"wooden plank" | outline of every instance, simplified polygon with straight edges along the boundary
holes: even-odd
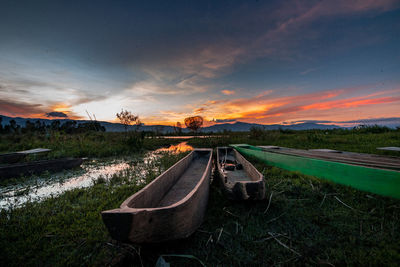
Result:
[[[331,153],[342,153],[342,151],[335,150],[329,149],[309,149],[308,151],[322,152]]]
[[[51,151],[51,149],[40,148],[37,148],[28,150],[23,151],[19,151],[15,153],[26,154],[33,154],[47,152]]]
[[[392,151],[396,151],[400,152],[400,147],[378,147],[377,149],[381,150]]]

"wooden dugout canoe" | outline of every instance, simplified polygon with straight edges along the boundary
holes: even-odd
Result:
[[[23,175],[28,175],[39,174],[45,171],[55,172],[60,171],[64,169],[69,169],[80,166],[84,160],[81,158],[60,158],[62,159],[45,160],[35,161],[23,163],[0,165],[0,178],[6,178],[17,177]]]
[[[24,159],[27,155],[40,153],[52,151],[50,149],[38,148],[34,149],[32,149],[28,150],[15,152],[0,154],[0,163],[4,163],[9,164],[15,163]]]
[[[119,208],[102,212],[102,218],[112,238],[121,241],[130,241],[134,243],[154,243],[185,238],[191,235],[201,224],[205,214],[209,193],[209,188],[212,165],[212,149],[196,149],[179,161],[145,187],[124,201]]]
[[[248,161],[238,152],[234,149],[230,147],[217,147],[217,165],[220,179],[225,191],[231,199],[241,200],[245,200],[249,199],[258,200],[264,199],[265,195],[265,187],[264,178],[262,174]]]
[[[25,154],[21,154],[16,152],[11,152],[13,153],[8,153],[0,154],[0,164],[3,163],[9,164],[18,162],[19,161],[26,157],[26,155]]]

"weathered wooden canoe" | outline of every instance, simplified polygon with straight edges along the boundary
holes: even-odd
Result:
[[[264,178],[262,174],[248,161],[239,153],[231,147],[217,147],[217,166],[221,183],[225,191],[231,199],[242,200],[252,199],[253,200],[260,200],[265,198],[265,187]]]
[[[365,162],[358,161],[356,165],[353,159],[352,163],[346,162],[346,163],[319,158],[313,158],[308,156],[297,154],[297,155],[278,152],[279,149],[262,148],[244,144],[231,145],[244,155],[252,156],[257,158],[267,164],[291,171],[298,171],[304,174],[326,179],[334,182],[350,186],[362,190],[386,196],[400,198],[400,172],[396,170],[392,166],[385,168],[380,164],[380,168],[368,166]],[[323,153],[331,153],[331,152],[320,152]],[[388,164],[387,160],[384,164]]]
[[[210,179],[212,164],[212,149],[196,149],[171,167],[144,188],[127,199],[122,203],[119,209],[110,210],[102,212],[102,218],[112,238],[121,241],[130,241],[136,243],[156,243],[165,241],[185,238],[191,235],[201,224],[205,213],[208,200]]]
[[[4,163],[9,164],[15,163],[21,160],[27,156],[27,155],[40,153],[52,151],[49,149],[37,148],[35,149],[34,149],[22,151],[8,153],[0,154],[0,163]]]
[[[13,153],[8,153],[0,154],[0,164],[3,163],[9,164],[18,162],[19,161],[26,157],[26,155],[25,154],[21,154],[16,152],[11,152]]]
[[[39,174],[45,171],[56,172],[64,169],[68,169],[80,166],[84,160],[81,158],[60,158],[62,159],[45,160],[35,161],[23,163],[0,165],[0,178],[6,178],[17,177],[22,175],[26,175]]]

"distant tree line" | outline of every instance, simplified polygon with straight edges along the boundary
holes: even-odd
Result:
[[[319,129],[296,130],[290,129],[285,129],[279,128],[281,129],[273,130],[266,129],[259,127],[251,127],[249,131],[249,137],[253,139],[263,140],[262,139],[271,137],[271,135],[276,135],[280,133],[287,134],[295,134],[299,132],[299,131],[308,133],[309,139],[320,139],[321,136],[331,134],[341,135],[341,134],[345,135],[351,133],[359,134],[384,133],[389,132],[400,131],[400,127],[390,128],[386,126],[374,125],[359,125],[354,127],[348,128]]]
[[[17,124],[15,120],[10,120],[9,123],[3,126],[2,123],[2,117],[0,117],[0,134],[14,134],[37,133],[46,133],[52,131],[62,131],[69,134],[79,133],[92,131],[103,132],[107,129],[98,122],[94,121],[79,123],[73,120],[67,121],[63,123],[59,120],[53,120],[50,124],[46,124],[39,120],[33,121],[27,120],[24,127]]]

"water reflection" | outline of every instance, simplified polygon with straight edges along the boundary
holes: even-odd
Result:
[[[208,138],[225,137],[222,135],[199,135],[197,136],[164,136],[148,137],[149,138],[156,138],[173,139],[183,139],[200,138]]]
[[[116,161],[104,162],[99,162],[95,160],[83,163],[80,170],[72,170],[54,174],[50,178],[32,177],[34,181],[29,181],[23,184],[2,188],[0,188],[0,193],[1,197],[0,204],[0,208],[4,208],[11,205],[18,206],[28,201],[37,201],[48,197],[57,195],[63,192],[77,188],[88,187],[92,185],[94,181],[101,177],[109,177],[118,172],[130,167],[128,163],[123,161],[121,162]]]
[[[148,169],[144,167],[154,163],[164,152],[179,153],[189,151],[194,148],[183,142],[182,143],[165,148],[158,149],[148,153],[142,159],[136,159],[110,160],[106,161],[100,160],[93,160],[84,162],[79,170],[72,170],[54,174],[49,177],[33,177],[27,181],[17,185],[8,186],[4,187],[0,187],[0,209],[5,209],[20,206],[29,201],[38,201],[53,196],[55,196],[69,190],[92,186],[94,182],[100,178],[107,179],[111,179],[114,174],[118,174],[125,171],[133,171],[139,176],[146,177]]]
[[[189,151],[193,150],[193,147],[187,144],[187,142],[183,142],[176,145],[171,145],[171,146],[167,148],[162,148],[155,151],[158,152],[164,152],[166,151],[174,153],[180,153]]]

